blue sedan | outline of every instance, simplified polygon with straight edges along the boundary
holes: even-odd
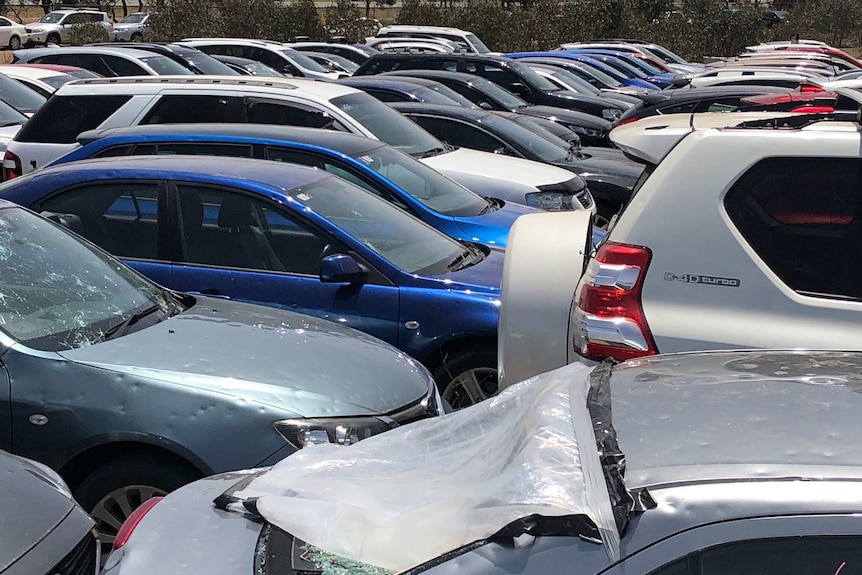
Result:
[[[0,185],[1,196],[49,216],[114,254],[156,282],[176,289],[266,304],[322,317],[373,334],[418,359],[430,369],[446,399],[454,408],[475,402],[496,391],[496,335],[503,254],[499,251],[450,238],[391,204],[326,171],[290,164],[244,158],[197,156],[139,156],[97,159],[48,167]]]
[[[120,128],[84,133],[78,139],[84,146],[55,161],[53,165],[89,158],[124,155],[163,154],[195,154],[258,158],[313,166],[346,179],[397,205],[432,226],[456,239],[499,247],[505,247],[509,231],[517,216],[538,211],[519,204],[481,197],[419,161],[379,141],[335,131],[279,126],[221,124],[199,124],[187,125],[170,124]]]

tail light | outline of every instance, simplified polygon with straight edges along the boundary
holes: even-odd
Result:
[[[3,180],[9,180],[19,176],[23,175],[23,170],[20,158],[15,154],[7,150],[5,153],[3,161]]]
[[[823,106],[800,106],[790,110],[791,113],[818,114],[831,114],[835,111],[833,107]]]
[[[804,82],[800,84],[800,92],[807,93],[815,92],[819,92],[823,91],[823,88],[814,84],[806,83],[808,82]]]
[[[634,122],[641,118],[636,117],[634,116],[620,120],[616,123],[614,127],[616,127]]]
[[[123,523],[114,539],[112,549],[116,550],[125,545],[134,530],[143,518],[163,497],[153,497],[141,503],[127,518]]]
[[[599,248],[596,254],[590,261],[577,289],[576,297],[577,305],[573,307],[571,322],[573,347],[577,353],[589,359],[600,360],[610,357],[617,360],[622,360],[656,354],[657,350],[645,318],[641,304],[641,292],[644,279],[652,254],[647,248],[605,241]]]

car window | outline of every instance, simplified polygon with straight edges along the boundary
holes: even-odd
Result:
[[[104,69],[110,72],[109,76],[136,76],[149,74],[144,68],[132,61],[117,56],[103,55],[100,58],[103,64]]]
[[[71,216],[67,221],[74,222],[69,228],[109,252],[119,257],[150,259],[158,259],[159,218],[159,183],[117,183],[106,184],[89,184],[65,191],[40,203],[38,210]]]
[[[74,96],[59,96],[55,95],[31,118],[25,124],[15,137],[18,142],[38,142],[63,144],[74,143],[81,132],[96,128],[128,101],[132,97],[127,95],[99,96],[94,95]]]
[[[194,73],[185,66],[164,55],[153,55],[151,56],[140,57],[140,61],[147,65],[158,75],[193,75]],[[145,74],[147,72],[141,72]]]
[[[344,131],[348,131],[346,127],[331,115],[328,111],[315,108],[308,105],[283,100],[255,97],[247,97],[243,99],[247,121],[251,123],[274,125],[285,125]]]
[[[437,138],[449,144],[456,146],[491,152],[508,149],[506,144],[497,138],[473,126],[457,120],[446,118],[417,115],[407,115]]]
[[[862,538],[853,536],[811,536],[807,537],[779,538],[744,541],[718,546],[689,556],[655,571],[651,575],[731,575],[735,574],[830,575],[857,573],[862,567]]]
[[[0,328],[16,340],[36,349],[48,351],[62,351],[89,345],[102,340],[104,332],[128,318],[130,314],[155,304],[167,310],[170,306],[156,286],[109,255],[89,244],[76,240],[58,226],[21,208],[5,207],[0,212]]]
[[[287,149],[274,146],[268,146],[265,153],[268,160],[301,164],[322,169],[354,184],[389,201],[394,199],[389,193],[370,183],[352,171],[348,170],[329,159],[310,153]]]
[[[10,21],[5,19],[6,18],[0,18],[0,26],[4,27],[11,26],[11,22]]]
[[[232,157],[246,157],[250,158],[254,157],[253,146],[248,144],[211,143],[201,142],[180,142],[176,143],[160,143],[153,149],[149,146],[139,146],[135,148],[134,155],[147,155],[151,154],[164,155],[174,155],[178,154],[187,155],[219,156]]]
[[[142,121],[142,124],[197,123],[242,122],[240,105],[241,100],[237,97],[214,95],[184,95],[177,94],[162,96]]]
[[[362,90],[383,102],[400,102],[411,101],[411,98],[405,94],[396,92],[392,92],[384,90],[365,88]]]
[[[203,188],[195,185],[178,184],[183,261],[190,263],[243,269],[285,272],[306,275],[319,275],[320,263],[325,254],[345,251],[343,247],[335,245],[329,238],[288,217],[280,210],[259,199],[228,190]]]
[[[862,160],[842,158],[769,158],[758,163],[743,175],[727,195],[724,202],[729,216],[751,247],[770,269],[793,290],[808,295],[862,299],[862,275],[852,263],[862,251],[862,217],[859,210],[862,199]]]

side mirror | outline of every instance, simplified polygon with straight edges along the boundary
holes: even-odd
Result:
[[[355,283],[365,277],[366,273],[352,256],[345,254],[334,254],[325,257],[321,262],[320,281],[328,283]]]
[[[492,110],[494,109],[492,104],[486,101],[480,101],[478,105],[481,109],[488,110]]]
[[[531,92],[528,86],[521,82],[517,82],[510,85],[510,91],[517,95],[522,97],[530,94]]]

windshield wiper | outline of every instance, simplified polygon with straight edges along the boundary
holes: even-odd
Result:
[[[475,256],[476,254],[472,249],[465,249],[462,253],[455,257],[447,266],[447,271],[456,271],[468,267],[473,263],[474,259],[467,260],[468,256]]]
[[[152,305],[134,313],[121,322],[111,327],[103,333],[103,339],[107,340],[122,336],[133,325],[142,319],[151,314],[163,308],[157,304]]]
[[[426,151],[418,153],[415,157],[418,159],[422,159],[435,156],[448,150],[444,147],[436,147]]]

